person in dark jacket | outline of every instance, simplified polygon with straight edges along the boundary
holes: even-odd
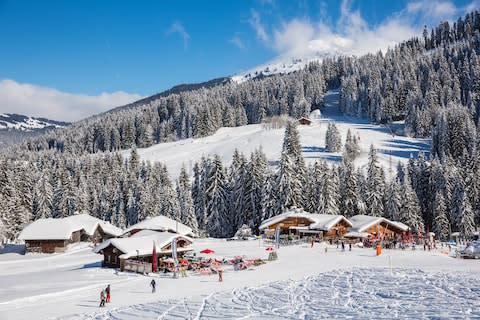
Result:
[[[106,302],[109,303],[110,301],[111,296],[110,295],[110,284],[108,284],[105,290],[106,294]]]
[[[156,287],[156,283],[154,279],[152,279],[151,283],[150,281],[150,285],[152,288],[152,293],[155,293]]]

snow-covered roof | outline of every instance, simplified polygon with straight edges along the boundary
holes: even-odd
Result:
[[[100,220],[99,224],[102,229],[104,232],[104,233],[112,236],[117,237],[121,236],[124,232],[122,229],[115,226],[107,222]]]
[[[19,239],[22,240],[65,240],[70,239],[72,232],[78,231],[83,229],[88,236],[92,236],[99,225],[105,233],[114,236],[122,235],[123,231],[107,222],[91,216],[85,213],[80,213],[69,217],[53,219],[54,218],[43,219],[39,219],[33,222],[26,227],[24,229],[20,234]]]
[[[154,217],[150,217],[136,224],[131,226],[124,231],[124,235],[134,230],[148,230],[165,231],[174,232],[183,235],[190,236],[194,236],[193,232],[191,228],[181,223],[162,215]]]
[[[352,223],[346,218],[342,215],[338,215],[318,214],[312,214],[312,215],[315,220],[315,222],[308,227],[311,229],[315,229],[319,230],[328,231],[329,230],[340,222],[342,221],[346,222],[347,225],[352,226]]]
[[[19,236],[19,240],[66,240],[70,239],[73,232],[83,229],[82,225],[77,225],[65,219],[57,219],[50,218],[46,219],[39,219],[26,226],[22,231]]]
[[[377,217],[365,215],[357,215],[348,219],[352,222],[352,227],[351,232],[365,232],[369,228],[375,225],[384,224],[394,226],[399,229],[406,232],[409,228],[405,224],[397,222],[391,221],[383,217]]]
[[[163,249],[171,243],[173,239],[183,239],[192,244],[193,240],[189,237],[168,232],[157,232],[148,230],[144,230],[131,237],[125,238],[113,238],[105,241],[97,246],[92,250],[96,253],[98,253],[103,249],[111,245],[120,250],[123,254],[118,257],[123,259],[127,259],[131,257],[148,255],[152,254],[153,248],[153,243],[155,243],[157,253],[158,252],[171,252],[171,250]],[[178,248],[179,251],[184,251],[186,248]]]
[[[304,211],[300,209],[292,209],[283,213],[263,221],[259,228],[261,230],[268,228],[270,226],[280,222],[285,219],[290,218],[304,218],[312,222],[308,228],[327,231],[329,230],[338,223],[343,220],[349,225],[352,225],[350,221],[341,215],[314,214]]]

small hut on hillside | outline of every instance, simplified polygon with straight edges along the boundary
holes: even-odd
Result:
[[[300,117],[302,118],[298,119],[298,123],[301,125],[309,125],[313,122],[308,118],[304,117]]]
[[[122,234],[122,230],[102,220],[93,217],[84,213],[68,217],[55,219],[51,218],[45,219],[39,219],[26,226],[20,234],[19,239],[25,241],[26,252],[50,253],[63,252],[69,244],[80,242],[87,242],[98,243],[110,238],[118,236]]]
[[[103,255],[104,259],[101,266],[124,270],[137,271],[131,266],[135,266],[139,263],[144,263],[144,266],[150,266],[150,270],[142,268],[142,272],[150,272],[151,268],[153,253],[153,246],[155,243],[157,258],[160,259],[168,256],[172,256],[172,241],[176,240],[177,254],[180,256],[187,252],[194,250],[189,247],[194,241],[189,237],[168,232],[160,232],[149,230],[144,230],[136,233],[130,237],[126,238],[114,238],[106,241],[97,246],[93,251]]]
[[[136,224],[131,226],[124,231],[123,237],[130,237],[140,231],[145,230],[150,230],[160,232],[165,232],[176,233],[180,235],[188,236],[193,237],[195,236],[192,229],[178,221],[174,220],[162,215],[158,215],[160,216],[150,217]]]

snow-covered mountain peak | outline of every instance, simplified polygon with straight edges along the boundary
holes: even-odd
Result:
[[[234,82],[241,83],[251,79],[263,76],[268,76],[276,74],[287,74],[302,69],[311,62],[317,61],[320,62],[324,59],[338,55],[340,53],[334,52],[315,52],[310,54],[296,55],[288,54],[277,57],[265,63],[239,73],[231,77]]]

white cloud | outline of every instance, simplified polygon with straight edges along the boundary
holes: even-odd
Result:
[[[282,56],[306,57],[316,55],[333,54],[360,55],[371,52],[375,52],[379,50],[385,50],[389,47],[393,47],[397,43],[410,37],[418,33],[422,29],[417,29],[398,16],[386,20],[374,27],[370,27],[362,17],[360,11],[351,11],[351,2],[344,0],[341,4],[340,10],[341,14],[335,29],[330,28],[321,21],[316,23],[305,20],[294,19],[287,23],[282,24],[279,28],[273,31],[273,39],[268,45],[273,48]]]
[[[265,44],[269,42],[269,37],[261,21],[259,13],[255,10],[251,8],[251,16],[249,20],[248,21],[249,23],[255,31],[258,39],[265,43]]]
[[[435,26],[442,20],[454,21],[461,15],[480,7],[480,0],[474,0],[470,3],[462,7],[458,7],[449,0],[416,0],[409,2],[403,10],[395,13],[378,24],[371,26],[364,20],[359,10],[352,10],[352,0],[343,0],[340,5],[340,17],[334,27],[330,27],[324,22],[331,19],[325,15],[327,5],[321,1],[320,12],[321,21],[313,22],[306,19],[295,18],[272,28],[271,36],[260,19],[260,14],[252,8],[249,23],[255,31],[258,39],[266,46],[276,51],[280,57],[308,57],[326,54],[360,55],[386,49],[400,42],[421,34],[424,24]]]
[[[245,44],[238,34],[235,34],[230,40],[229,38],[229,43],[233,44],[234,45],[240,49],[244,50],[246,49],[246,45]]]
[[[314,37],[315,33],[315,29],[309,22],[296,19],[293,20],[283,25],[281,29],[274,31],[273,41],[273,45],[275,49],[279,52],[290,52],[294,54],[298,51],[303,52],[304,48],[308,48],[310,42]]]
[[[51,88],[38,86],[25,83],[19,83],[13,80],[6,79],[0,81],[0,112],[7,113],[14,113],[47,118],[54,120],[77,121],[92,115],[106,111],[114,107],[121,106],[143,98],[139,95],[135,94],[130,94],[121,91],[110,93],[102,93],[97,96],[93,96],[67,93]]]
[[[188,33],[186,31],[182,23],[178,22],[174,22],[168,30],[167,33],[170,34],[179,34],[183,41],[185,50],[188,46],[188,43],[190,39],[190,37]]]
[[[425,0],[421,0],[408,3],[407,6],[406,11],[411,14],[415,14],[419,13],[426,17],[442,20],[443,19],[448,19],[455,15],[459,10],[451,1],[443,0],[439,1]]]

